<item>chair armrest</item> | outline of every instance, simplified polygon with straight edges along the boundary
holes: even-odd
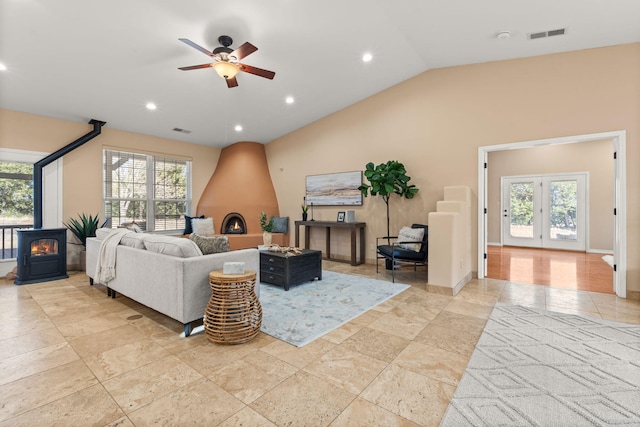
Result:
[[[381,237],[376,237],[376,247],[379,246],[379,242],[381,239],[388,240],[392,239],[396,239],[399,237],[397,236],[383,236]]]

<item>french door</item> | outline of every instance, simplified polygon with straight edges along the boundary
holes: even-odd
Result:
[[[501,181],[502,191],[502,240],[504,245],[582,251],[586,250],[586,191],[587,175],[583,173],[572,174],[536,176],[502,177]]]

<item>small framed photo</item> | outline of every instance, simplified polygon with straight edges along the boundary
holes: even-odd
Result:
[[[345,218],[345,211],[339,211],[337,215],[337,222],[344,222]]]

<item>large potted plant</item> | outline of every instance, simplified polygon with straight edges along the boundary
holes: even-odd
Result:
[[[386,237],[390,236],[390,227],[389,202],[392,195],[396,194],[401,197],[412,199],[419,190],[415,186],[409,183],[411,178],[406,175],[406,170],[403,164],[393,160],[375,166],[371,161],[367,164],[364,173],[365,178],[369,181],[369,184],[363,183],[359,188],[364,197],[367,197],[369,193],[373,196],[381,196],[386,205],[387,232]]]
[[[87,238],[96,236],[96,231],[98,227],[99,221],[98,215],[93,216],[82,213],[77,218],[71,218],[68,223],[63,223],[78,239],[83,247],[79,254],[80,271],[86,271],[86,242]]]
[[[272,239],[272,232],[274,228],[274,218],[272,215],[267,221],[267,217],[266,212],[262,211],[259,216],[259,220],[260,226],[263,232],[263,244],[270,247]]]

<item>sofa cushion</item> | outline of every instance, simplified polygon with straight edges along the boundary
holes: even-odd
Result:
[[[226,252],[230,250],[229,240],[228,240],[227,236],[213,236],[211,237],[201,236],[193,232],[189,237],[200,249],[204,255],[215,253]]]
[[[96,231],[96,236],[99,240],[103,240],[104,239],[113,232],[113,229],[109,228],[98,228]]]
[[[288,233],[289,217],[274,217],[273,229],[272,232],[277,233]]]
[[[421,247],[421,243],[404,243],[407,242],[422,242],[424,235],[424,228],[412,228],[404,226],[401,229],[398,235],[397,244],[402,248],[413,251],[418,252]]]
[[[145,248],[149,251],[174,256],[184,258],[194,257],[202,255],[202,252],[194,242],[188,239],[155,234],[145,234],[144,243]]]
[[[201,235],[210,235],[215,234],[213,218],[209,217],[209,218],[200,219],[196,218],[192,219],[192,223],[193,233]]]
[[[120,241],[120,244],[126,246],[138,249],[145,249],[144,240],[146,237],[146,235],[142,233],[131,232],[124,235]]]
[[[192,233],[193,233],[192,223],[192,219],[204,219],[205,217],[206,216],[202,215],[198,217],[193,217],[185,215],[184,214],[185,223],[185,227],[183,233],[183,234],[188,235]]]

